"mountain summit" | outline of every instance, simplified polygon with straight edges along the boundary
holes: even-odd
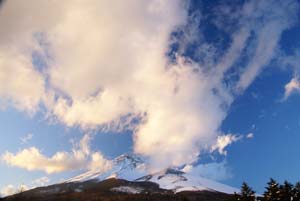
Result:
[[[160,188],[174,191],[176,193],[183,191],[214,191],[232,194],[239,191],[239,189],[234,188],[209,179],[196,175],[184,172],[175,168],[168,168],[164,170],[156,172],[152,174],[146,174],[145,167],[145,163],[143,159],[137,155],[133,154],[123,154],[113,160],[113,167],[108,171],[104,173],[96,170],[92,170],[84,173],[72,178],[65,181],[65,183],[80,182],[88,181],[93,179],[101,181],[112,178],[138,182],[152,182],[158,184]]]
[[[114,159],[112,162],[112,168],[108,171],[104,172],[96,170],[91,170],[74,177],[69,179],[65,181],[65,183],[76,182],[81,182],[96,179],[100,181],[103,180],[110,178],[116,178],[123,179],[131,181],[143,176],[145,173],[144,169],[145,165],[144,161],[142,158],[135,154],[122,154]]]

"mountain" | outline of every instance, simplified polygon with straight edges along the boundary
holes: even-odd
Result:
[[[110,178],[124,179],[130,181],[147,181],[152,182],[158,184],[160,188],[164,189],[171,190],[177,193],[183,191],[204,191],[202,190],[222,192],[228,194],[232,194],[235,192],[239,192],[239,189],[234,188],[220,183],[209,179],[194,175],[189,174],[179,170],[170,168],[151,174],[145,175],[144,169],[145,165],[144,160],[140,157],[134,154],[123,154],[113,160],[113,168],[109,171],[104,173],[97,171],[89,171],[65,181],[68,182],[80,182],[87,181],[92,179],[96,179],[100,181]]]
[[[124,154],[114,159],[112,169],[104,173],[96,170],[86,172],[61,183],[49,186],[37,188],[11,196],[4,198],[5,201],[26,200],[36,201],[53,200],[82,200],[86,201],[93,200],[97,201],[104,200],[111,200],[115,201],[120,200],[153,200],[157,201],[162,200],[192,200],[215,201],[222,201],[230,199],[233,193],[239,190],[221,183],[198,176],[192,175],[175,168],[170,168],[151,174],[145,174],[145,164],[143,159],[136,155],[132,154]]]
[[[2,201],[68,201],[139,201],[210,201],[225,201],[230,200],[233,196],[228,194],[212,191],[184,191],[176,193],[170,190],[161,189],[158,184],[151,182],[126,181],[121,179],[112,178],[101,181],[91,180],[82,182],[62,183],[44,187],[40,187],[0,199]]]

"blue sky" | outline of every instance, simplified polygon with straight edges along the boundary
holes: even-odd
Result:
[[[1,193],[4,194],[8,187],[24,185],[28,187],[53,183],[66,179],[85,171],[97,168],[104,171],[109,168],[110,160],[123,153],[133,152],[148,158],[149,172],[171,166],[180,167],[191,165],[204,176],[238,187],[246,180],[257,192],[263,192],[265,184],[271,176],[281,182],[286,179],[292,182],[300,181],[300,161],[296,159],[300,153],[298,143],[300,139],[300,110],[298,106],[300,95],[299,67],[300,63],[300,2],[295,0],[279,1],[238,0],[218,1],[168,1],[164,3],[153,1],[133,1],[125,5],[103,1],[78,2],[73,5],[68,0],[63,3],[31,0],[34,8],[17,1],[9,1],[3,4],[0,13],[0,25],[7,28],[0,31],[0,127],[1,131],[0,151]],[[31,12],[36,7],[41,12]]]

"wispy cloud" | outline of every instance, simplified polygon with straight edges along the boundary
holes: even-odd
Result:
[[[24,144],[28,143],[33,137],[33,134],[31,133],[29,133],[25,136],[20,138],[21,143]]]

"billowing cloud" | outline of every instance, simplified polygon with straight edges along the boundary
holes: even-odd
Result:
[[[56,152],[53,156],[49,157],[43,155],[39,149],[35,147],[31,147],[23,150],[15,154],[8,152],[4,153],[1,158],[3,161],[9,165],[26,169],[30,171],[37,170],[43,171],[49,174],[61,172],[69,170],[90,170],[96,167],[100,170],[107,171],[111,166],[111,162],[103,157],[100,152],[91,152],[88,144],[90,138],[85,135],[80,142],[79,149],[73,149],[72,152]]]
[[[298,78],[299,77],[293,77],[285,86],[285,91],[284,95],[283,100],[285,100],[294,92],[300,92],[300,82]]]
[[[30,58],[23,55],[10,53],[5,48],[0,46],[0,99],[1,107],[12,105],[18,109],[23,111],[27,111],[32,113],[38,110],[38,107],[41,101],[44,97],[44,81],[40,74],[33,69],[32,65]]]
[[[227,110],[234,99],[237,91],[241,92],[249,86],[263,67],[269,63],[273,57],[282,32],[294,22],[297,3],[291,0],[279,1],[272,0],[266,1],[255,0],[246,3],[234,12],[226,12],[225,6],[219,8],[224,11],[216,14],[234,20],[235,27],[228,34],[231,44],[220,54],[216,51],[210,51],[201,64],[183,53],[189,42],[197,40],[189,37],[199,25],[198,20],[190,20],[187,3],[177,0],[164,1],[156,0],[151,1],[131,0],[125,2],[102,0],[79,1],[81,0],[49,1],[30,0],[30,1],[11,0],[5,3],[0,13],[0,25],[5,28],[0,30],[0,97],[6,102],[13,105],[18,109],[33,112],[39,111],[40,104],[46,109],[47,116],[68,126],[79,126],[84,129],[92,129],[103,128],[120,130],[130,128],[134,134],[134,151],[150,158],[150,163],[153,169],[195,162],[203,149],[208,149],[219,141],[218,135],[221,124],[226,116]],[[9,164],[32,170],[39,169],[49,173],[82,168],[87,154],[94,161],[103,161],[102,156],[83,147],[77,152],[59,152],[51,157],[46,157],[34,146],[16,154],[6,153],[4,157]],[[211,44],[207,44],[201,36],[196,43],[200,44],[197,53],[218,49]],[[184,46],[180,48],[182,52],[174,53],[174,62],[166,55],[174,41]],[[243,55],[248,57],[247,62],[242,64],[234,77],[229,73]],[[177,31],[182,32],[186,40],[182,42],[182,38],[172,38],[171,34]],[[28,154],[32,164],[26,165],[23,160]],[[217,150],[224,154],[224,144],[220,143]],[[217,21],[218,28],[223,29],[222,20]],[[227,137],[223,139],[228,143],[235,140]],[[37,162],[43,164],[42,168],[36,166]]]

